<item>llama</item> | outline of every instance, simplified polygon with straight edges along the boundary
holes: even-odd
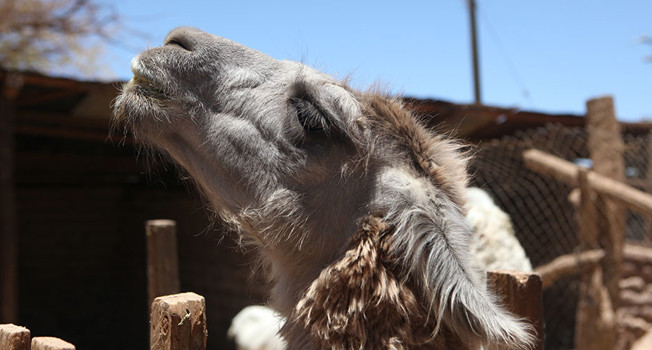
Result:
[[[530,261],[527,257],[523,248],[515,236],[510,217],[496,205],[487,191],[477,187],[469,187],[465,193],[466,207],[466,219],[473,228],[471,243],[471,254],[474,265],[484,271],[495,270],[510,270],[530,272],[532,268]],[[257,305],[245,307],[234,318],[228,332],[229,337],[234,340],[239,350],[281,350],[285,349],[285,344],[278,334],[285,320],[268,307]]]
[[[169,33],[164,45],[141,53],[132,62],[133,79],[126,83],[115,103],[115,117],[139,143],[161,151],[187,171],[212,208],[236,227],[244,244],[255,246],[272,282],[270,305],[288,320],[281,331],[290,349],[361,349],[450,348],[447,343],[463,341],[469,348],[488,343],[503,343],[515,348],[528,348],[532,343],[531,327],[504,310],[484,288],[481,276],[470,263],[469,240],[471,229],[463,217],[464,195],[467,180],[465,155],[457,144],[424,128],[398,101],[378,93],[361,93],[301,63],[277,60],[235,42],[191,28],[179,28]]]

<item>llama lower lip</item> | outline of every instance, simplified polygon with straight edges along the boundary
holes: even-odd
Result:
[[[148,97],[162,99],[169,99],[169,96],[158,86],[147,79],[135,74],[130,83],[134,88],[138,92],[148,96]]]
[[[132,59],[131,64],[131,69],[134,76],[130,82],[137,91],[143,92],[152,97],[168,97],[160,86],[152,81],[152,79],[148,78],[148,70],[143,64],[141,60],[141,53]]]

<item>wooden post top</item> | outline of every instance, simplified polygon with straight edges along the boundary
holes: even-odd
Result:
[[[147,220],[146,222],[146,226],[166,227],[171,227],[176,226],[176,222],[174,220],[164,219],[155,219],[151,220]]]
[[[31,336],[30,331],[26,328],[11,324],[2,324],[0,327],[0,349],[5,350],[30,350],[30,340]]]
[[[75,346],[58,338],[50,337],[36,337],[32,339],[31,348],[33,350],[76,350]]]

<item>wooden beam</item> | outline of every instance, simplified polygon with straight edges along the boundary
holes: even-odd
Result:
[[[601,260],[604,256],[604,251],[600,249],[596,249],[577,253],[572,253],[560,256],[554,259],[548,263],[540,266],[535,269],[535,273],[540,275],[544,289],[552,285],[558,280],[563,277],[583,271],[592,270]]]
[[[571,253],[560,256],[545,264],[539,266],[534,269],[535,273],[541,276],[544,289],[552,285],[561,278],[584,271],[590,270],[599,264],[604,257],[605,252],[601,249],[591,250]],[[624,258],[628,261],[646,265],[652,265],[652,249],[632,244],[626,244],[624,250]]]
[[[30,340],[31,336],[30,331],[26,328],[18,326],[11,324],[2,324],[0,327],[0,349],[5,350],[30,350]]]
[[[487,274],[488,279],[487,283],[489,289],[495,292],[506,309],[516,315],[528,320],[536,332],[536,342],[532,350],[544,350],[544,332],[543,323],[542,280],[537,274],[521,272],[507,271],[489,271]],[[490,350],[505,350],[512,349],[508,346],[504,347],[492,345]]]
[[[205,305],[205,301],[203,297],[194,293],[179,294],[161,297],[156,298],[152,304],[151,308],[150,327],[150,350],[205,350],[206,346],[207,336]]]
[[[174,294],[180,292],[180,286],[178,268],[178,257],[177,244],[176,223],[172,220],[148,220],[146,224],[147,252],[148,294],[150,305],[154,298],[164,295]]]
[[[652,195],[636,189],[623,183],[595,173],[591,171],[587,174],[588,181],[591,187],[598,193],[609,197],[629,209],[647,216],[652,216]],[[567,184],[571,186],[578,186],[578,172],[579,167],[570,162],[541,151],[534,149],[530,149],[523,152],[523,158],[525,166],[531,170],[550,176],[559,181]]]

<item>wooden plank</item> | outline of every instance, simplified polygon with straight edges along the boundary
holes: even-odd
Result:
[[[31,336],[30,331],[26,328],[18,326],[11,324],[2,324],[0,327],[0,349],[5,350],[30,350],[30,340]]]
[[[590,171],[587,176],[591,188],[598,193],[609,197],[629,209],[647,216],[652,216],[652,195],[636,189],[623,183],[595,173]],[[579,167],[572,163],[563,159],[535,149],[530,149],[523,152],[523,159],[526,167],[541,174],[550,176],[559,181],[567,184],[571,186],[578,186],[578,172]]]
[[[151,306],[150,329],[150,350],[205,350],[207,338],[205,307],[205,301],[203,297],[194,293],[183,293],[174,295],[159,297],[155,299]]]
[[[537,274],[521,272],[505,271],[489,271],[487,274],[487,282],[489,289],[493,290],[498,296],[500,300],[507,310],[529,321],[535,329],[537,340],[532,350],[544,350],[544,335],[543,320],[542,283],[541,279]],[[506,350],[510,347],[504,347],[492,345],[491,350]]]
[[[31,350],[76,350],[75,346],[69,343],[58,338],[50,337],[36,337],[32,339]]]
[[[15,99],[22,86],[22,76],[18,74],[7,74],[2,82],[2,90],[0,94],[0,323],[9,323],[17,321],[18,309],[18,264],[17,260],[18,248],[18,242],[16,222],[15,185],[15,157],[14,134],[15,112]]]
[[[177,245],[176,222],[172,220],[148,220],[146,224],[147,251],[148,290],[149,304],[158,296],[180,293],[180,287],[178,269],[178,256]]]

